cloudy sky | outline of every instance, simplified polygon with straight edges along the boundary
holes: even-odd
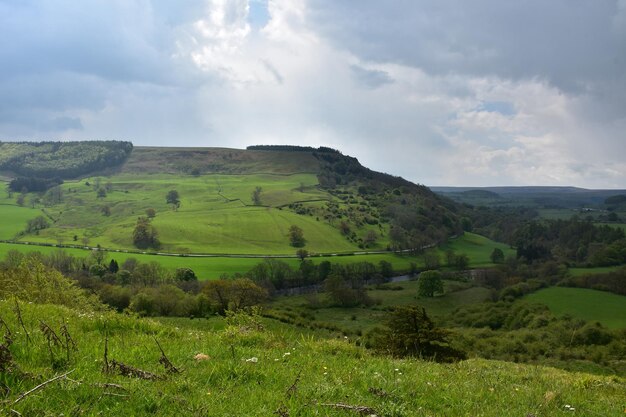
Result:
[[[131,140],[135,145],[243,147],[253,144],[296,144],[334,147],[356,157],[366,166],[430,185],[572,185],[594,188],[626,188],[626,0],[351,0],[0,0],[0,140],[43,140],[114,139]]]

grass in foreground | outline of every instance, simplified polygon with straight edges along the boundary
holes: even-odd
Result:
[[[368,408],[364,415],[393,416],[538,416],[583,415],[623,415],[626,382],[618,377],[601,377],[561,371],[549,368],[483,360],[470,360],[450,365],[435,364],[414,359],[399,360],[374,356],[345,340],[320,340],[300,336],[290,328],[268,322],[265,331],[232,327],[214,331],[209,321],[178,321],[176,326],[112,314],[80,314],[64,308],[23,304],[22,315],[33,342],[28,343],[16,320],[12,302],[0,301],[0,314],[13,331],[12,365],[20,371],[2,372],[0,382],[10,390],[3,390],[0,414],[10,414],[12,409],[24,415],[38,415],[169,416],[173,415],[258,416],[339,416],[358,415],[356,407]],[[102,373],[105,332],[108,336],[108,357],[157,375],[163,379],[147,380]],[[72,351],[68,361],[64,349],[52,347],[52,360],[44,335],[39,329],[41,319],[56,330],[65,321],[78,350]],[[169,359],[183,373],[167,375],[158,361],[161,354],[155,342],[156,337]],[[15,402],[25,392],[53,377],[69,371],[73,373]],[[199,362],[193,358],[201,352],[209,357]]]
[[[617,329],[626,328],[626,296],[588,289],[556,287],[552,287],[538,291],[527,296],[526,299],[532,302],[541,303],[547,305],[554,314],[559,315],[568,314],[589,321],[595,321],[599,322],[607,327]]]

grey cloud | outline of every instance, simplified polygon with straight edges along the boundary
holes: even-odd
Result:
[[[387,72],[376,70],[370,70],[357,65],[353,65],[349,68],[351,68],[354,78],[357,82],[359,84],[368,88],[376,88],[386,84],[392,83],[393,79],[389,75]]]
[[[626,38],[615,33],[613,21],[618,14],[617,0],[586,0],[582,1],[556,0],[547,2],[542,0],[506,1],[479,0],[470,2],[462,0],[399,0],[388,2],[369,0],[359,1],[358,6],[351,2],[337,2],[333,0],[311,0],[314,24],[332,41],[366,60],[377,62],[395,62],[421,68],[433,74],[449,74],[494,75],[505,78],[544,78],[563,90],[578,92],[591,88],[601,89],[605,80],[616,80],[626,84]]]

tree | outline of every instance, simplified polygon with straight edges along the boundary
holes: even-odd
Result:
[[[351,231],[350,226],[346,221],[341,221],[339,225],[339,228],[340,232],[344,235],[349,235]]]
[[[192,269],[184,267],[180,268],[177,268],[174,276],[175,280],[180,282],[187,281],[197,281],[197,278],[195,273]]]
[[[296,251],[296,256],[302,261],[304,261],[305,258],[309,256],[309,254],[307,250],[301,248]]]
[[[456,255],[456,260],[455,265],[456,263],[456,268],[460,270],[463,270],[467,268],[469,264],[469,257],[465,254],[461,254],[457,256]]]
[[[301,228],[295,225],[291,225],[288,233],[291,246],[296,247],[302,247],[304,246],[306,242],[303,231]]]
[[[146,217],[138,217],[137,223],[133,232],[133,242],[137,247],[141,249],[145,249],[150,247],[157,248],[159,247],[158,234],[154,227]]]
[[[254,205],[261,205],[261,197],[262,188],[257,186],[253,192],[252,193],[252,200]]]
[[[28,233],[32,233],[33,232],[37,234],[39,233],[39,231],[47,228],[50,226],[48,221],[42,216],[38,216],[28,221],[27,224],[26,232]]]
[[[109,272],[110,272],[114,274],[118,272],[119,270],[119,266],[116,260],[114,259],[112,259],[109,264],[109,268],[108,266]]]
[[[381,275],[385,278],[389,278],[393,277],[394,273],[392,264],[390,262],[383,260],[382,259],[379,263],[379,267]]]
[[[424,254],[425,269],[426,268],[427,270],[431,270],[438,269],[440,266],[440,259],[438,253],[435,251],[429,251]]]
[[[431,270],[423,272],[419,275],[418,288],[418,294],[421,296],[430,297],[434,297],[435,293],[443,293],[443,287],[442,274],[438,271]]]
[[[180,206],[180,197],[178,191],[174,190],[171,190],[167,193],[166,197],[166,201],[167,203],[172,205],[173,209],[178,209]]]
[[[156,210],[153,208],[147,208],[145,212],[147,217],[150,219],[154,218],[156,215]]]
[[[107,192],[106,189],[102,188],[99,188],[97,191],[97,198],[105,198],[107,196]]]
[[[202,289],[202,293],[207,296],[212,307],[218,314],[225,315],[226,310],[235,310],[256,305],[266,300],[268,296],[268,292],[248,279],[243,279],[229,280],[219,279],[213,280],[207,282]]]
[[[96,248],[92,250],[90,256],[98,265],[103,264],[108,255],[106,251],[101,248],[99,244],[98,243],[97,248]]]
[[[101,212],[103,216],[110,216],[111,212],[110,206],[109,205],[105,205],[101,207]]]
[[[353,307],[362,304],[371,305],[373,302],[366,292],[362,280],[349,280],[344,277],[346,271],[339,267],[337,269],[333,269],[324,282],[324,289],[327,295],[334,304],[343,307]]]
[[[446,263],[448,267],[453,267],[456,263],[456,254],[451,249],[447,249],[445,253]]]
[[[502,263],[504,260],[504,254],[502,250],[498,248],[494,248],[490,256],[491,261],[494,263]]]
[[[378,234],[374,231],[373,230],[369,230],[366,234],[364,238],[364,242],[367,247],[368,247],[372,245],[375,243],[378,237]]]
[[[377,350],[399,357],[411,356],[434,360],[440,362],[449,362],[466,359],[465,353],[451,346],[449,338],[449,332],[436,326],[428,316],[424,308],[416,306],[407,306],[405,307],[397,307],[391,314],[387,322],[387,328],[378,334],[374,341],[374,345]]]

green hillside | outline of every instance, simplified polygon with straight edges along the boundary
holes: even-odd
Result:
[[[227,323],[221,319],[201,320],[147,320],[109,313],[81,313],[62,307],[19,303],[24,327],[18,322],[14,302],[0,300],[0,315],[6,324],[1,330],[11,329],[10,343],[4,340],[0,379],[0,414],[5,415],[206,416],[272,416],[330,416],[368,415],[389,416],[492,416],[623,415],[626,382],[620,378],[566,372],[544,367],[474,359],[454,364],[439,364],[413,359],[396,359],[374,356],[347,340],[326,340],[295,333],[288,327],[268,321],[234,319]],[[48,343],[46,338],[52,331],[61,337],[59,345]],[[167,372],[163,364],[172,364],[179,372]],[[122,376],[134,373],[136,377]]]
[[[0,199],[5,221],[0,227],[0,238],[25,242],[130,250],[137,249],[133,236],[138,217],[145,216],[149,208],[156,214],[149,225],[158,235],[158,244],[151,244],[147,250],[183,254],[220,254],[293,255],[297,249],[290,240],[289,229],[295,225],[303,231],[307,252],[327,254],[414,248],[442,241],[460,230],[454,210],[427,189],[396,177],[368,170],[356,160],[329,149],[263,147],[250,150],[215,148],[134,148],[122,165],[78,180],[67,179],[60,185],[37,182],[32,187],[52,187],[45,192],[13,191]],[[48,227],[27,228],[26,222],[42,215]],[[174,189],[180,197],[177,204],[168,203],[165,196]],[[0,154],[15,151],[9,145],[3,144]],[[8,156],[4,159],[26,163],[31,160]],[[97,148],[83,150],[86,155],[97,154]],[[55,144],[42,143],[37,148],[46,148]],[[75,153],[89,145],[83,143],[81,148],[71,148]],[[28,157],[43,159],[41,152]],[[25,179],[19,184],[32,185]],[[16,166],[14,172],[20,172],[21,166]]]

